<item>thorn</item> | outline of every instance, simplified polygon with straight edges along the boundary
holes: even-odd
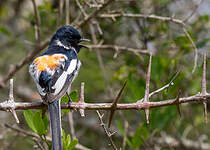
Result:
[[[121,89],[116,98],[113,102],[111,106],[111,110],[108,124],[108,128],[110,128],[113,116],[114,116],[114,113],[116,109],[117,104],[120,98],[127,83],[127,81],[125,81],[122,88]]]
[[[16,111],[13,109],[8,110],[11,112],[16,121],[16,123],[20,124],[19,123],[19,120],[17,116]]]
[[[204,114],[204,120],[206,124],[208,123],[207,114],[207,102],[205,101],[203,102]]]
[[[80,104],[85,103],[84,100],[84,88],[85,84],[83,81],[81,84],[80,94],[79,98],[80,96],[79,101],[79,103],[82,103]],[[85,114],[84,109],[79,109],[79,110],[81,117],[85,117]]]
[[[177,108],[180,118],[181,116],[181,111],[179,101],[180,96],[181,92],[180,89],[177,97],[175,101],[174,100],[174,105],[175,103]]]
[[[149,109],[148,108],[146,109],[145,110],[146,123],[149,124],[150,123],[149,120]]]

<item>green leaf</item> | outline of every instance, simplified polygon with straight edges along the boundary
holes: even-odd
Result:
[[[24,116],[29,127],[31,128],[33,132],[37,133],[39,135],[43,135],[47,133],[48,122],[46,114],[42,120],[42,112],[41,110],[34,112],[33,112],[30,110],[25,110],[24,112]]]
[[[74,150],[75,146],[77,145],[78,141],[77,139],[73,139],[75,140],[71,141],[69,148],[69,150]]]
[[[78,94],[77,90],[75,90],[71,92],[70,95],[71,98],[73,102],[79,101],[78,100]]]
[[[35,132],[37,132],[37,131],[34,125],[33,121],[33,117],[34,115],[32,111],[30,110],[25,110],[24,112],[24,116],[29,127]]]
[[[67,134],[67,136],[64,130],[62,130],[63,140],[63,146],[64,150],[73,150],[78,142],[78,141],[79,140],[75,139],[72,141],[71,142],[71,138],[70,134]]]
[[[45,113],[43,120],[45,128],[46,131],[48,127],[48,122],[47,115]]]
[[[41,111],[37,111],[37,113],[36,111],[33,118],[33,122],[37,132],[35,132],[39,135],[43,135],[46,134],[47,131],[45,127],[46,127],[44,122],[42,118],[42,112]]]

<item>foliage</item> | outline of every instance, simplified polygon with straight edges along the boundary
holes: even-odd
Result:
[[[210,20],[209,15],[209,10],[205,10],[205,5],[209,2],[205,2],[196,9],[200,12],[195,14],[191,19],[187,21],[187,30],[198,48],[198,66],[194,73],[192,73],[194,61],[194,51],[192,44],[184,33],[182,27],[171,22],[152,19],[120,17],[118,18],[101,18],[94,16],[93,21],[97,21],[104,34],[99,34],[97,24],[94,24],[98,43],[106,44],[110,44],[142,49],[151,49],[154,53],[152,64],[150,90],[151,92],[167,84],[173,77],[178,70],[180,73],[170,88],[152,97],[149,101],[160,101],[177,97],[179,91],[181,91],[181,96],[187,96],[198,93],[201,89],[202,69],[202,58],[200,54],[205,51],[209,52],[209,46],[210,42],[209,33]],[[85,102],[112,102],[107,82],[112,89],[115,96],[118,91],[126,79],[127,85],[119,103],[132,103],[144,97],[146,76],[149,57],[144,55],[137,55],[131,52],[123,51],[99,50],[101,54],[105,69],[105,74],[101,71],[98,56],[94,50],[90,50],[83,48],[78,55],[82,63],[79,74],[72,86],[72,91],[70,95],[73,102],[80,100],[79,99],[80,82],[85,82]],[[117,147],[122,147],[122,140],[125,135],[127,138],[126,149],[148,149],[148,143],[153,149],[155,145],[151,139],[161,139],[163,132],[168,134],[180,141],[188,129],[192,128],[186,137],[193,141],[197,141],[202,137],[199,135],[205,135],[205,141],[210,142],[208,124],[204,126],[202,116],[203,111],[201,105],[195,104],[181,105],[182,115],[181,120],[174,105],[150,110],[150,125],[145,125],[144,113],[137,111],[126,111],[116,112],[114,118],[111,128],[119,132],[112,138],[115,140]],[[35,27],[36,21],[34,13],[29,1],[20,0],[6,1],[1,0],[0,3],[0,67],[1,77],[7,74],[11,64],[15,64],[19,62],[33,49],[35,41]],[[174,18],[183,20],[192,12],[190,8],[193,8],[197,2],[187,1],[156,0],[138,1],[115,1],[98,14],[115,13],[128,13],[151,14],[170,17],[175,14]],[[78,112],[74,113],[74,125],[76,134],[78,139],[71,140],[71,136],[68,134],[69,128],[67,114],[70,110],[62,110],[63,123],[63,144],[65,149],[73,149],[78,142],[92,149],[111,149],[108,144],[106,137],[100,129],[96,129],[99,125],[94,111],[86,111],[86,117],[81,119]],[[57,28],[58,1],[54,0],[42,0],[37,1],[41,22],[41,42],[50,38]],[[28,66],[21,69],[15,76],[15,82],[17,86],[17,100],[21,101],[38,100],[38,96],[34,97],[36,90],[35,85],[28,73]],[[46,114],[42,119],[42,110],[38,111],[24,110],[24,116],[27,124],[31,130],[42,138],[49,134],[48,121]],[[12,150],[19,149],[32,149],[33,139],[29,138],[23,140],[13,132],[5,135],[5,140],[2,146]],[[76,4],[76,1],[70,1],[70,24],[78,18],[81,19],[85,18]],[[84,37],[91,39],[91,35],[88,23],[79,29]],[[96,8],[89,8],[85,0],[78,0],[85,9],[88,14],[98,9]],[[6,143],[13,141],[14,136],[18,141],[8,148]],[[207,59],[207,81],[210,80],[209,71],[209,62]],[[129,124],[127,133],[125,133],[125,128],[123,122],[126,120]],[[62,103],[68,103],[68,96],[63,96]],[[25,98],[27,94],[27,90],[21,93],[21,89],[30,89],[28,96]],[[2,97],[7,97],[3,89],[0,93]],[[65,12],[62,18],[62,24],[65,25]],[[5,117],[5,122],[12,120],[9,116]],[[210,82],[207,82],[207,91],[209,91]],[[174,149],[167,145],[165,149]],[[25,128],[25,124],[21,124],[21,127]],[[182,145],[176,149],[183,149]],[[108,80],[105,82],[104,74]],[[0,130],[3,134],[4,129]],[[92,40],[89,44],[93,44]]]

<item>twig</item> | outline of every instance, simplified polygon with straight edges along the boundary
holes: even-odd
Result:
[[[89,21],[91,19],[94,17],[107,6],[113,1],[115,0],[107,0],[106,2],[102,4],[103,5],[94,11],[84,19],[76,25],[76,28],[82,27],[82,26],[86,25]]]
[[[59,4],[58,13],[57,26],[58,27],[60,27],[62,22],[63,12],[63,5],[64,1],[63,0],[59,0]]]
[[[175,84],[173,83],[176,78],[180,72],[181,71],[177,71],[175,75],[171,80],[169,83],[162,87],[154,91],[149,94],[149,98],[154,95],[164,90],[169,88],[171,86]]]
[[[151,53],[147,50],[138,49],[126,47],[125,46],[111,45],[86,45],[87,48],[92,49],[106,49],[111,50],[109,49],[123,51],[128,51],[132,52],[136,54],[140,53],[141,54],[149,54]]]
[[[49,40],[48,40],[44,42],[38,47],[37,47],[31,52],[21,61],[20,62],[20,63],[13,65],[13,66],[7,74],[1,81],[0,79],[0,88],[6,87],[5,86],[6,82],[15,75],[16,72],[20,70],[23,66],[31,61],[35,55],[36,55],[42,50],[49,44]]]
[[[35,133],[24,130],[18,127],[15,127],[8,124],[4,124],[5,126],[6,127],[21,133],[27,136],[29,136],[33,137],[37,139],[40,139],[40,137],[36,134]]]
[[[206,96],[207,91],[206,90],[206,52],[204,52],[203,57],[203,71],[202,86],[202,96]],[[205,122],[206,124],[208,120],[207,119],[207,102],[205,101],[203,101],[204,115],[205,120],[204,118]]]
[[[128,129],[128,123],[126,119],[124,122],[124,134],[123,139],[122,150],[125,150],[126,146],[127,135]]]
[[[118,101],[119,101],[125,87],[127,83],[127,81],[125,81],[123,86],[118,94],[116,98],[113,102],[111,108],[110,116],[109,119],[108,126],[110,129],[111,122],[114,115],[114,113],[116,109]]]
[[[102,14],[98,15],[98,17],[103,18],[112,18],[123,17],[138,18],[151,19],[155,19],[163,21],[169,21],[180,25],[185,27],[186,25],[182,20],[173,18],[172,17],[168,17],[158,16],[153,14],[149,15],[145,14],[137,14],[121,13],[115,13],[113,14]]]
[[[104,131],[106,134],[111,144],[113,149],[116,150],[117,150],[117,148],[112,139],[112,137],[113,133],[110,133],[107,129],[103,121],[103,115],[101,115],[99,111],[96,111],[98,115],[100,123],[100,124],[104,130]]]
[[[39,140],[35,138],[33,138],[34,141],[40,150],[45,150],[45,149],[41,144]]]
[[[70,2],[69,1],[71,0],[65,0],[65,5],[66,3],[65,7],[66,5],[65,9],[66,7],[66,25],[69,25],[70,23]]]
[[[200,0],[198,3],[198,4],[195,5],[193,10],[191,14],[184,19],[183,22],[185,22],[189,20],[194,14],[200,5],[203,1],[204,0]]]
[[[85,18],[87,18],[88,15],[86,13],[84,9],[81,4],[80,4],[78,0],[76,0],[76,3],[77,5],[80,9]]]
[[[41,41],[40,38],[40,28],[41,22],[39,13],[36,5],[36,1],[34,0],[32,0],[33,7],[36,21],[36,26],[35,27],[36,31],[35,34],[36,36],[35,37],[37,41],[37,47],[39,47]]]
[[[197,66],[198,52],[197,48],[192,38],[184,26],[183,29],[183,30],[186,35],[190,41],[194,49],[194,54],[195,52],[194,56],[195,54],[194,59],[194,66],[192,72],[192,74],[195,70]]]
[[[70,111],[68,114],[68,118],[70,127],[70,131],[72,139],[76,139],[76,137],[74,127],[73,113],[73,112]]]

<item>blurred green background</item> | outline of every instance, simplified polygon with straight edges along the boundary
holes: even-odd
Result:
[[[198,49],[198,65],[194,73],[192,73],[194,61],[194,50],[191,43],[183,31],[182,27],[174,23],[151,19],[133,18],[120,17],[115,20],[96,17],[93,19],[98,21],[103,33],[98,32],[97,25],[94,25],[98,42],[103,40],[103,44],[114,44],[133,48],[146,49],[153,51],[152,67],[150,91],[153,91],[168,83],[179,69],[180,73],[170,88],[151,98],[150,101],[159,101],[177,97],[179,89],[181,92],[181,97],[193,95],[201,91],[202,69],[202,52],[207,51],[207,91],[209,91],[210,83],[209,50],[210,52],[210,5],[209,0],[203,0],[201,4],[199,0],[149,0],[145,1],[141,0],[122,0],[120,1],[115,1],[99,14],[117,12],[117,13],[150,14],[169,17],[172,16],[175,18],[183,20],[191,16],[186,22],[187,28]],[[182,115],[181,119],[175,106],[171,106],[152,109],[150,111],[150,124],[146,125],[143,111],[129,110],[116,112],[112,124],[111,129],[118,132],[112,137],[118,148],[122,147],[123,136],[125,135],[125,122],[128,122],[126,148],[127,150],[147,149],[202,149],[202,145],[210,149],[210,143],[209,123],[204,123],[202,104],[197,103],[181,104]],[[112,95],[116,95],[123,84],[127,79],[127,85],[119,103],[132,103],[144,97],[146,75],[149,57],[145,55],[138,56],[131,52],[124,51],[119,53],[115,59],[115,51],[101,49],[100,51],[109,85],[113,89],[111,94],[99,65],[97,57],[96,51],[83,48],[79,54],[82,65],[78,76],[72,86],[72,90],[79,90],[81,82],[85,82],[85,101],[97,103],[114,101]],[[35,42],[35,18],[33,10],[32,2],[28,0],[0,0],[0,77],[4,77],[10,69],[11,65],[19,62],[29,53],[33,50]],[[101,149],[99,150],[111,149],[109,142],[99,123],[97,115],[95,111],[85,111],[86,117],[82,118],[78,111],[74,111],[73,116],[76,136],[80,144],[91,149]],[[23,136],[19,133],[4,127],[4,123],[15,124],[15,121],[10,113],[1,111],[0,114],[1,125],[0,130],[0,149],[15,150],[20,149],[24,150],[33,149],[34,142],[31,137],[27,137]],[[49,39],[56,30],[58,7],[58,0],[36,0],[41,19],[41,41]],[[28,65],[26,65],[14,76],[15,96],[16,101],[37,101],[41,99],[36,92],[36,88],[34,83],[28,72]],[[75,0],[70,0],[70,24],[77,18],[80,20],[84,19],[80,10],[77,5]],[[90,0],[86,1],[80,0],[81,4],[89,14],[98,8],[90,8],[87,3],[99,3],[103,1]],[[31,131],[27,125],[23,115],[23,111],[18,111],[18,116],[21,122],[18,126],[28,131]],[[88,24],[79,29],[85,38],[91,39],[90,30]],[[70,129],[68,119],[68,115],[63,115],[63,127],[66,133],[70,133]],[[0,99],[3,103],[8,97],[8,88],[0,89]],[[108,112],[100,111],[105,114],[104,123],[108,120]],[[62,19],[62,24],[65,25],[65,7]]]

